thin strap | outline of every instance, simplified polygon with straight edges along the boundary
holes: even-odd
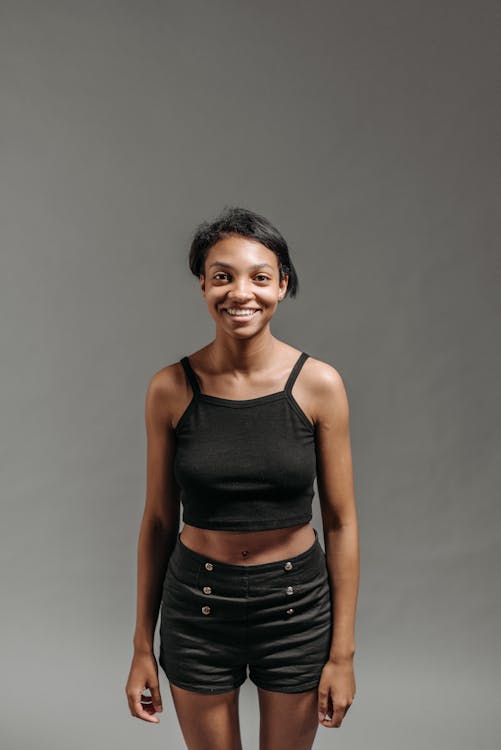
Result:
[[[310,355],[306,352],[302,352],[296,362],[289,376],[284,390],[287,394],[291,394],[292,388],[297,377],[305,361]]]
[[[193,392],[195,396],[199,395],[201,392],[197,377],[191,366],[188,356],[183,356],[180,361],[184,369],[189,382],[192,388]]]

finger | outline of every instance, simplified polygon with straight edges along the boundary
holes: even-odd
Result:
[[[143,696],[141,691],[146,688],[141,688],[133,691],[133,693],[128,695],[129,710],[132,716],[154,723],[159,723],[160,721],[157,717],[152,715],[154,712],[152,708],[151,696]],[[148,709],[143,706],[143,701],[151,708]]]
[[[322,723],[323,726],[332,728],[333,727],[339,728],[350,705],[349,703],[345,705],[340,704],[334,705],[334,710],[330,712],[329,716]]]
[[[330,706],[326,711],[323,720],[321,721],[321,725],[326,727],[333,726],[336,717],[335,716],[335,712],[332,708],[332,706]]]
[[[327,697],[325,710],[323,713],[323,717],[320,722],[322,726],[331,727],[335,725],[336,716],[335,712],[335,708],[332,695],[329,687],[327,691]]]
[[[150,689],[152,697],[153,706],[157,712],[162,712],[163,710],[161,695],[158,685],[153,685]]]
[[[153,693],[153,688],[148,687],[142,689],[140,697],[142,707],[148,714],[153,715],[157,711],[154,700]],[[148,694],[144,694],[147,689],[151,692]],[[157,693],[158,691],[158,685],[157,687]]]
[[[154,706],[152,701],[152,697],[149,695],[141,695],[140,700],[141,700],[141,704],[144,710],[145,710],[151,715],[157,712]]]
[[[330,692],[329,685],[326,683],[324,686],[321,682],[318,689],[318,718],[319,722],[324,723],[326,715],[328,715],[329,710],[330,706],[330,700],[329,702]]]
[[[152,711],[147,709],[143,707],[141,700],[136,700],[133,704],[133,715],[143,720],[155,723],[159,723],[159,718],[153,715]]]

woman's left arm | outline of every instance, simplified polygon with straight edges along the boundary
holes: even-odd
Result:
[[[355,500],[349,421],[349,404],[343,380],[337,370],[326,363],[317,369],[316,390],[317,404],[315,426],[317,462],[317,483],[323,524],[326,558],[331,586],[332,600],[332,633],[329,659],[324,670],[324,677],[319,690],[322,705],[322,695],[330,691],[334,705],[334,714],[331,721],[321,721],[324,726],[338,726],[355,693],[355,682],[353,672],[353,659],[355,651],[355,621],[359,582],[359,551],[358,528]]]

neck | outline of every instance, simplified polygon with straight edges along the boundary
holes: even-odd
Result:
[[[208,347],[208,355],[216,371],[228,369],[242,373],[264,369],[273,361],[280,346],[280,342],[270,334],[266,336],[242,340],[234,339],[222,339],[217,337]]]

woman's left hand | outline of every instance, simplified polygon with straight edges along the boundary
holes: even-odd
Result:
[[[320,726],[331,727],[340,727],[344,717],[352,703],[355,696],[356,686],[352,658],[345,661],[337,661],[329,660],[323,668],[318,688],[318,715]]]

